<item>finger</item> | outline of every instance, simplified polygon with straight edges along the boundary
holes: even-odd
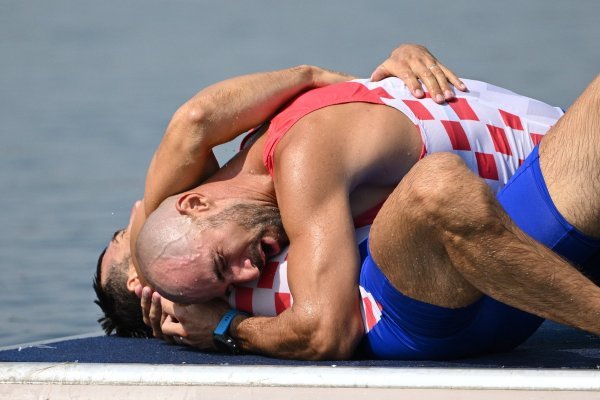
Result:
[[[142,292],[143,288],[141,284],[137,284],[134,288],[134,292],[138,298],[141,298],[142,294]]]
[[[160,322],[161,326],[169,315],[164,312],[164,309],[161,314],[161,318]]]
[[[167,318],[163,324],[161,329],[164,335],[172,336],[177,337],[183,337],[187,336],[187,333],[183,327],[181,323],[175,322],[171,319]]]
[[[157,292],[154,292],[151,297],[151,306],[149,314],[149,317],[154,336],[154,337],[161,339],[163,336],[161,328],[162,310],[160,301],[161,297]]]
[[[443,64],[439,64],[440,67],[444,73],[448,81],[456,88],[462,91],[466,91],[467,89],[466,85],[459,78],[455,73],[444,65]]]
[[[375,69],[371,75],[370,80],[374,82],[379,81],[385,78],[390,76],[390,74],[387,70],[382,64]]]
[[[440,87],[437,78],[431,69],[440,68],[435,65],[431,65],[425,69],[420,70],[418,74],[419,79],[423,82],[431,96],[432,99],[438,103],[444,103],[445,100]]]
[[[170,301],[163,297],[161,299],[161,304],[162,312],[171,316],[174,316],[174,303]]]
[[[165,334],[164,335],[163,326],[166,321],[171,321],[172,323],[172,320],[170,320],[170,316],[166,315],[166,316],[162,322],[161,320],[161,331],[163,331],[163,339],[167,342],[171,344],[172,344],[176,343],[174,338],[176,338],[174,336]]]
[[[174,311],[170,314],[174,317],[173,318],[182,322],[185,322],[186,318],[186,314],[188,313],[188,305],[181,304],[177,303],[173,303],[172,307],[172,311]]]
[[[406,85],[414,96],[421,99],[424,95],[421,84],[412,69],[405,63],[401,63],[397,66],[392,63],[393,68],[387,68],[388,61],[386,61],[376,69],[372,75],[371,81],[375,81],[380,80],[391,76],[395,76],[401,79]]]
[[[149,316],[151,305],[151,289],[148,287],[144,287],[141,294],[141,298],[140,302],[142,310],[143,320],[144,324],[148,325],[146,326],[151,326],[151,324]]]
[[[404,82],[411,92],[416,98],[422,98],[424,95],[421,84],[415,74],[407,71],[402,77],[400,75],[399,78]]]
[[[445,100],[453,99],[454,94],[451,88],[446,75],[444,71],[439,64],[434,65],[431,69],[436,79]]]

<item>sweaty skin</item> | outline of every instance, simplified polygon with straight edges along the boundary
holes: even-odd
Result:
[[[293,307],[276,318],[252,318],[237,326],[238,319],[232,331],[247,349],[283,357],[306,358],[346,358],[351,354],[362,333],[362,326],[358,312],[356,278],[358,270],[358,260],[354,246],[352,217],[380,202],[390,193],[401,178],[417,160],[421,149],[420,137],[412,123],[401,113],[386,106],[360,103],[327,107],[327,113],[315,112],[301,121],[296,128],[311,132],[311,140],[305,140],[307,135],[290,134],[279,144],[276,159],[286,150],[286,155],[272,181],[261,162],[262,138],[215,174],[195,197],[193,202],[182,202],[178,210],[194,216],[217,209],[228,199],[238,198],[265,205],[279,205],[286,230],[296,250],[290,252],[290,266],[296,259],[311,267],[289,273],[289,278],[295,301]],[[216,106],[205,98],[200,103],[208,108],[197,113],[204,117],[190,122],[198,132],[213,132]],[[163,175],[165,183],[172,175],[155,166],[170,158],[162,155],[160,147],[150,169],[147,187],[162,178],[150,179],[153,174]],[[345,142],[342,151],[332,153],[333,145],[339,146],[341,134],[361,139]],[[214,328],[223,313],[207,317],[207,326]],[[167,133],[164,148],[170,148],[169,142],[177,142],[177,136]],[[147,214],[158,202],[145,200]],[[174,144],[165,154],[175,154],[181,147]],[[216,91],[219,97],[230,99],[236,96]],[[215,206],[202,202],[202,198],[212,199]],[[156,200],[158,191],[146,190]],[[230,139],[233,132],[217,135]],[[345,266],[342,274],[335,266]],[[172,169],[180,172],[186,165]],[[187,154],[197,153],[197,148]],[[189,195],[194,190],[183,193]]]

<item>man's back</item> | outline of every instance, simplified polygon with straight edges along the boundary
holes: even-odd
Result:
[[[426,154],[447,151],[459,155],[471,170],[486,180],[495,192],[502,188],[548,129],[563,113],[559,109],[484,82],[468,81],[471,92],[457,94],[457,98],[443,105],[435,103],[431,98],[415,99],[399,79],[390,78],[380,82],[371,82],[364,80],[340,83],[311,91],[300,96],[271,120],[262,160],[272,176],[276,172],[276,161],[285,157],[290,148],[303,146],[307,161],[318,168],[313,177],[328,173],[326,165],[330,163],[343,164],[354,216],[383,200],[415,163]],[[324,154],[323,160],[317,161],[320,153]]]

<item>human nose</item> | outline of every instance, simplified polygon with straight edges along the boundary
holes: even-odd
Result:
[[[135,217],[136,213],[137,212],[139,207],[141,204],[141,200],[137,200],[133,205],[130,213],[130,217],[128,227],[128,229],[130,229]]]

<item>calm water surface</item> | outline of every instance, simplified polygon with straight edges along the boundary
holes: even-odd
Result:
[[[144,171],[174,109],[202,87],[233,75],[310,63],[365,76],[400,42],[422,42],[462,76],[487,80],[565,108],[599,71],[600,2],[594,0],[562,2],[537,1],[440,1],[416,2],[351,0],[287,2],[277,1],[161,1],[3,0],[0,4],[0,216],[0,346],[97,330],[98,311],[90,284],[98,255],[115,229],[126,223],[131,204],[142,195]],[[218,149],[221,162],[234,154],[234,146]]]

